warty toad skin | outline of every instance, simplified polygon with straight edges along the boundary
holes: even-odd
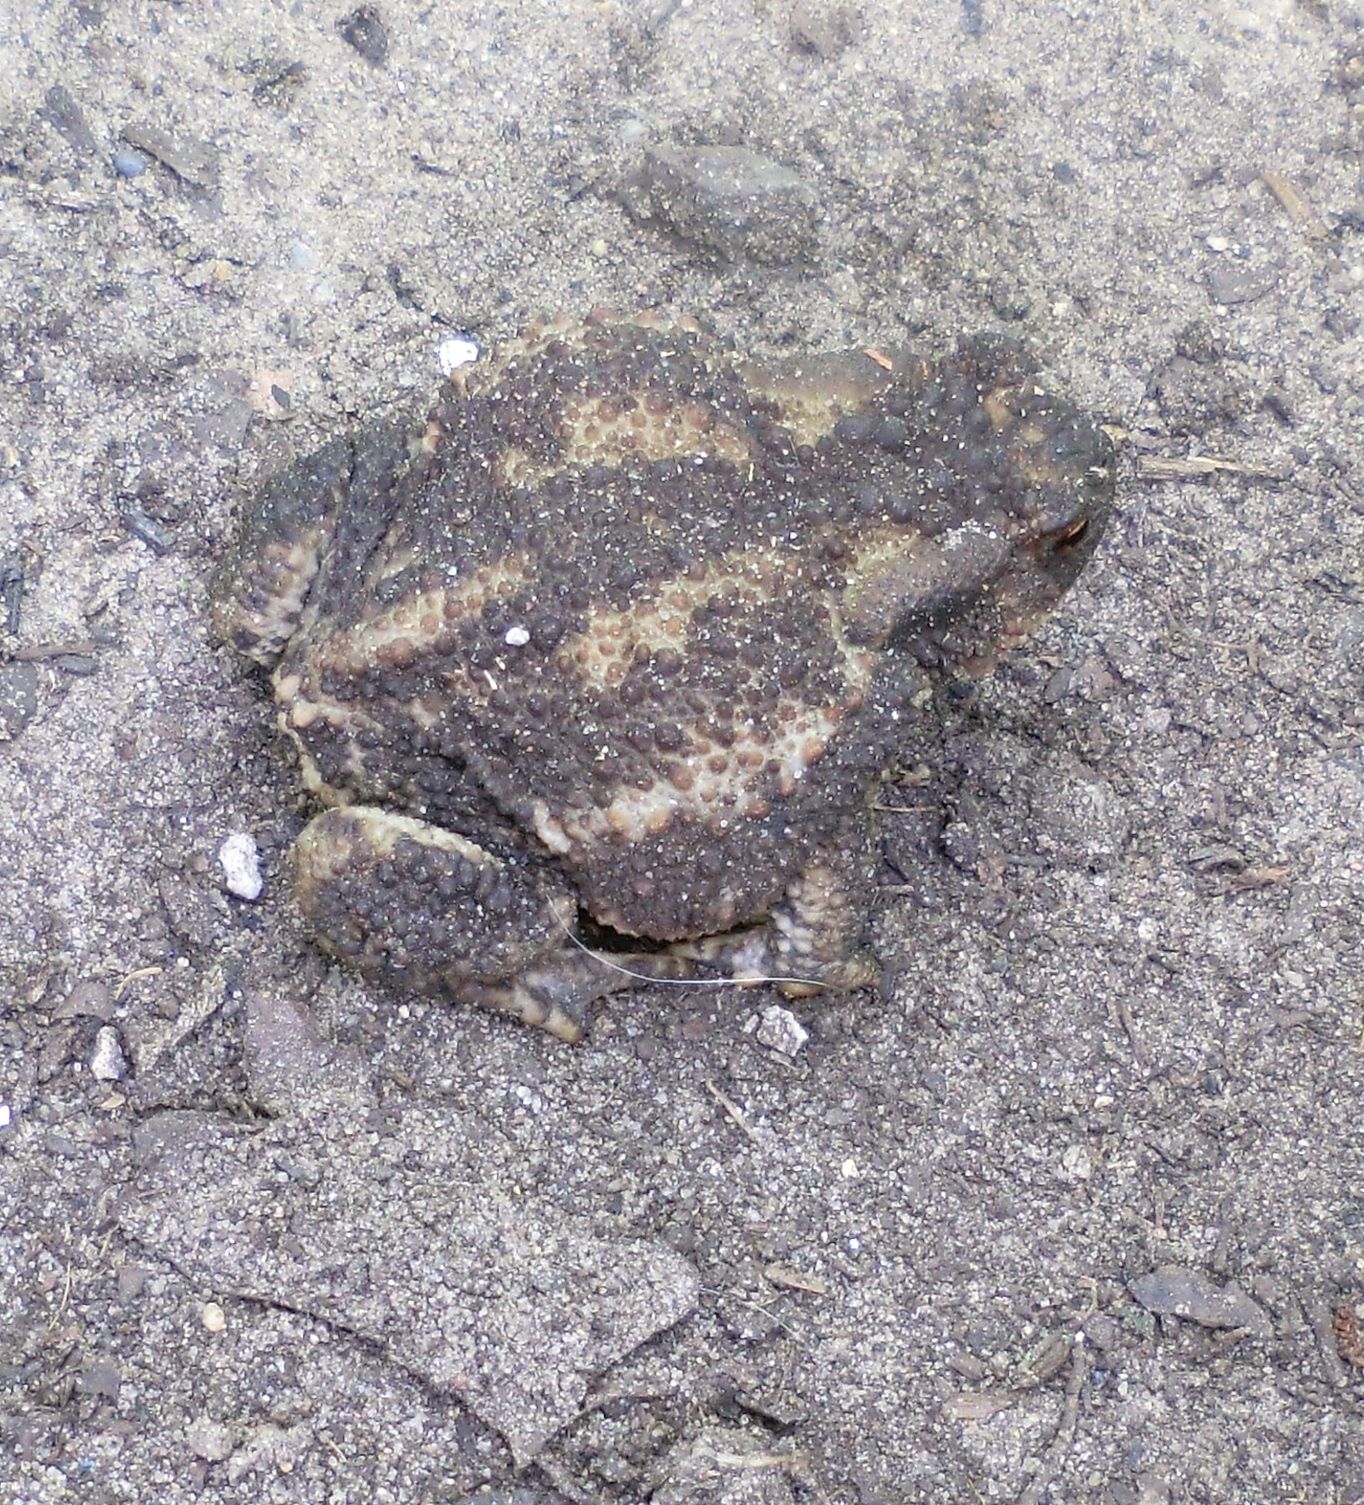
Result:
[[[1011,343],[972,338],[941,359],[868,350],[748,360],[686,319],[602,314],[544,321],[448,383],[419,434],[383,426],[337,439],[273,480],[251,509],[217,583],[215,617],[222,637],[266,668],[306,786],[324,808],[301,833],[293,858],[296,896],[323,946],[391,988],[481,1003],[576,1040],[596,998],[646,977],[776,978],[788,994],[863,986],[879,971],[864,943],[869,845],[867,791],[929,709],[935,679],[985,670],[1060,599],[1096,546],[1112,504],[1114,455],[1098,424],[1039,384],[1034,365]],[[574,941],[582,928],[637,943],[602,955]]]

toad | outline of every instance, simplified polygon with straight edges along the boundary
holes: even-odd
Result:
[[[871,349],[748,360],[688,319],[600,314],[542,322],[449,380],[419,432],[392,423],[336,439],[272,480],[249,511],[214,592],[220,636],[271,672],[280,721],[319,806],[291,853],[296,900],[324,948],[386,987],[480,1004],[577,1040],[598,997],[646,979],[770,981],[790,996],[869,985],[880,971],[866,944],[870,789],[926,714],[944,677],[984,672],[1058,601],[1094,550],[1112,505],[1113,449],[1096,423],[1039,383],[1035,365],[1011,342],[970,338],[943,358]]]

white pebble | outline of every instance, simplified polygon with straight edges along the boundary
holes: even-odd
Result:
[[[89,1065],[90,1072],[98,1080],[108,1082],[122,1080],[127,1073],[127,1062],[117,1030],[111,1026],[105,1025],[97,1031]]]
[[[236,1439],[232,1429],[225,1424],[204,1416],[195,1421],[185,1433],[185,1443],[196,1456],[208,1462],[221,1462],[228,1458],[235,1449]]]
[[[437,360],[442,374],[448,377],[456,370],[477,360],[482,352],[477,339],[466,333],[457,333],[449,336],[442,340],[437,348]]]
[[[524,625],[516,625],[507,629],[504,635],[504,641],[508,646],[515,647],[526,646],[530,640],[529,630]]]
[[[229,835],[220,846],[218,857],[224,872],[226,888],[234,895],[248,901],[256,901],[264,888],[259,866],[259,853],[255,839],[246,833],[237,832]]]
[[[759,1042],[792,1058],[804,1047],[809,1037],[808,1032],[791,1011],[778,1005],[769,1005],[761,1011],[755,1035]]]
[[[1063,1172],[1068,1179],[1079,1181],[1087,1180],[1093,1175],[1093,1162],[1087,1149],[1081,1145],[1071,1145],[1062,1153],[1061,1162]]]

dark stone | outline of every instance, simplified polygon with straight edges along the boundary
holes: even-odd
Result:
[[[724,262],[745,258],[773,266],[811,260],[816,248],[818,201],[814,191],[794,170],[746,148],[726,146],[666,147],[650,149],[640,170],[624,185],[623,196],[627,209],[640,220],[656,222]]]
[[[381,67],[386,61],[389,49],[389,41],[387,29],[378,11],[373,7],[365,5],[358,8],[337,22],[337,30],[346,42],[371,64]]]

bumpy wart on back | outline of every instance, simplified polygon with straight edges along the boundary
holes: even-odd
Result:
[[[298,898],[325,946],[387,985],[491,1005],[576,1038],[593,998],[648,977],[779,977],[788,993],[861,985],[877,971],[862,943],[868,846],[865,793],[929,706],[936,677],[982,671],[1022,638],[1073,581],[1101,534],[1113,488],[1111,449],[1098,426],[1037,384],[1034,366],[1011,344],[971,340],[943,360],[869,350],[746,361],[688,321],[597,317],[542,323],[449,384],[416,437],[394,426],[337,440],[274,481],[245,518],[241,542],[219,579],[217,620],[224,637],[267,668],[307,786],[327,809],[301,835],[294,860]],[[600,958],[572,942],[581,921],[648,943]]]

